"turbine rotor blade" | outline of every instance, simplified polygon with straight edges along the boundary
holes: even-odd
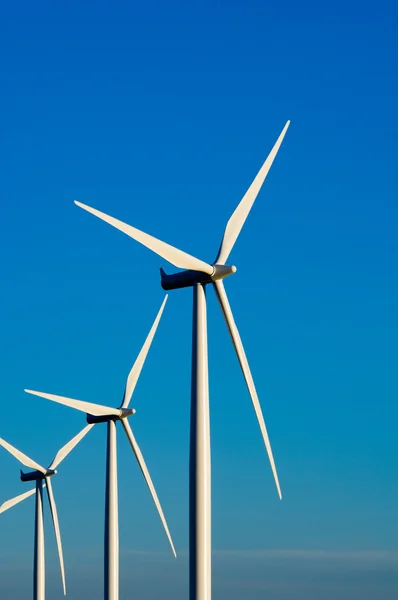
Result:
[[[166,533],[174,555],[176,558],[176,553],[172,539],[158,497],[140,449],[136,441],[129,423],[128,423],[127,419],[122,419],[121,421],[131,446],[141,470],[150,491]]]
[[[213,283],[218,300],[232,340],[249,392],[260,428],[270,463],[273,474],[280,499],[282,499],[281,491],[276,468],[270,443],[257,393],[244,349],[229,303],[224,286],[222,281],[217,281]]]
[[[11,454],[25,466],[41,472],[44,474],[46,473],[46,469],[30,458],[26,455],[21,452],[3,439],[0,437],[0,445],[4,447]]]
[[[278,139],[260,170],[254,180],[227,223],[223,238],[215,264],[225,264],[234,245],[244,224],[256,198],[271,167],[281,144],[288,128],[290,124],[288,120]]]
[[[0,505],[0,513],[4,512],[22,501],[31,496],[35,494],[36,490],[36,488],[35,487],[34,489],[19,495],[7,501],[6,501]]]
[[[46,478],[47,486],[47,490],[50,507],[53,523],[56,539],[58,551],[61,573],[64,595],[66,595],[66,589],[65,574],[63,553],[60,530],[58,517],[56,505],[53,492],[52,485],[50,478]]]
[[[168,296],[166,295],[159,311],[144,344],[130,372],[127,380],[123,402],[121,408],[127,408],[129,404],[143,366],[162,315]]]
[[[95,424],[89,424],[75,436],[64,446],[59,450],[54,459],[49,467],[52,470],[56,468],[66,457],[85,436],[92,428]]]
[[[75,200],[75,204],[81,208],[94,215],[126,234],[151,250],[178,268],[184,269],[201,271],[210,275],[213,273],[213,267],[206,263],[144,232],[104,213],[81,203]]]
[[[105,406],[87,402],[56,395],[25,389],[24,391],[30,394],[34,395],[59,403],[76,409],[85,413],[97,416],[111,415],[120,416],[120,410],[115,408]]]

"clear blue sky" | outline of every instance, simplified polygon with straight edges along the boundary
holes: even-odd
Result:
[[[209,289],[209,324],[213,486],[214,599],[395,600],[398,593],[398,329],[397,144],[398,140],[397,7],[391,2],[363,3],[265,2],[147,3],[4,3],[0,23],[0,113],[2,292],[0,300],[2,319],[1,435],[40,462],[50,461],[56,451],[85,424],[83,415],[23,393],[25,387],[116,405],[120,400],[126,378],[162,300],[155,255],[74,206],[75,197],[150,232],[209,262],[214,258],[227,219],[248,186],[288,118],[293,121],[274,165],[230,258],[239,270],[226,284],[256,382],[272,442],[284,498],[279,502],[250,401],[218,307]],[[188,476],[191,297],[189,289],[172,293],[132,403],[138,412],[131,422],[151,471],[180,557],[174,561],[141,475],[125,439],[119,436],[122,598],[128,600],[136,590],[142,600],[187,598]],[[105,426],[97,426],[60,468],[54,483],[63,536],[70,599],[101,598]],[[20,600],[30,596],[34,503],[32,499],[0,516],[0,597]],[[29,488],[19,482],[19,464],[1,450],[1,502]],[[46,512],[49,593],[54,600],[62,597],[53,535]]]

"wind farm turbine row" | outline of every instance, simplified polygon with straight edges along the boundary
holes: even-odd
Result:
[[[249,393],[267,453],[279,497],[283,498],[269,438],[254,382],[241,338],[228,299],[223,280],[237,272],[235,267],[227,262],[255,200],[274,161],[290,123],[288,121],[254,180],[227,223],[217,256],[212,263],[208,263],[90,206],[74,201],[78,206],[131,237],[174,266],[183,271],[167,275],[164,269],[160,269],[161,285],[164,290],[193,287],[193,297],[190,447],[189,486],[189,562],[190,600],[211,600],[211,480],[207,329],[206,286],[212,284],[228,329]],[[119,600],[118,488],[117,479],[116,423],[120,421],[154,501],[173,552],[176,556],[172,539],[157,495],[146,465],[128,420],[136,411],[130,407],[131,399],[166,303],[166,296],[144,344],[128,377],[122,401],[118,409],[41,391],[25,390],[27,392],[75,409],[85,413],[88,425],[59,452],[47,471],[1,439],[0,443],[25,465],[35,469],[34,474],[23,474],[36,482],[36,488],[2,505],[0,512],[36,493],[35,567],[34,600],[44,600],[44,547],[42,509],[43,486],[47,489],[56,535],[64,588],[65,582],[60,532],[50,479],[56,472],[55,468],[96,423],[107,423],[104,572],[104,600]]]
[[[119,546],[117,453],[116,440],[116,422],[120,421],[151,494],[175,557],[176,553],[166,520],[153,483],[142,453],[127,419],[136,412],[129,405],[167,301],[167,295],[163,302],[141,350],[128,376],[122,401],[119,407],[112,407],[26,390],[26,392],[42,396],[86,413],[87,426],[58,452],[50,466],[46,469],[4,440],[0,438],[0,444],[24,465],[35,470],[29,473],[21,473],[21,481],[36,481],[36,488],[7,501],[0,506],[0,513],[5,511],[34,494],[36,498],[35,524],[33,600],[45,600],[45,564],[43,518],[43,486],[47,490],[57,543],[64,594],[66,593],[65,570],[59,521],[50,478],[57,474],[56,468],[95,425],[99,423],[107,423],[106,481],[105,500],[104,584],[104,598],[115,599],[119,597]]]

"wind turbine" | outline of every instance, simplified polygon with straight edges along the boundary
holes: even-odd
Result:
[[[64,595],[66,595],[65,573],[61,537],[57,510],[50,478],[57,474],[56,468],[91,429],[94,425],[88,425],[58,451],[50,466],[46,469],[0,437],[0,445],[10,452],[22,464],[32,469],[29,473],[20,472],[20,477],[23,482],[36,481],[36,487],[29,491],[3,503],[0,507],[0,514],[29,497],[35,494],[36,498],[35,521],[34,580],[34,591],[33,596],[34,600],[45,600],[45,564],[44,541],[43,512],[43,497],[42,488],[46,486],[56,539],[60,564]]]
[[[279,496],[282,497],[274,460],[269,439],[253,379],[243,346],[224,287],[223,279],[235,273],[237,268],[226,264],[228,258],[279,149],[290,123],[288,120],[278,139],[251,185],[228,221],[217,257],[211,265],[150,235],[100,211],[76,201],[77,205],[128,235],[183,271],[169,276],[161,269],[161,286],[166,290],[188,287],[193,287],[193,331],[191,393],[190,466],[190,600],[211,600],[211,495],[210,438],[208,376],[207,327],[205,285],[212,283],[236,352],[250,395],[268,455]]]
[[[254,383],[243,346],[230,306],[223,283],[224,278],[236,272],[236,267],[225,264],[279,149],[290,123],[288,120],[285,126],[266,160],[246,193],[229,220],[226,227],[220,248],[214,263],[209,264],[152,236],[100,211],[76,201],[77,205],[108,223],[142,244],[175,266],[185,271],[168,275],[161,268],[161,286],[166,290],[188,287],[193,287],[193,335],[192,358],[190,455],[190,600],[211,600],[211,507],[210,436],[208,384],[208,360],[205,285],[212,283],[226,322],[250,395],[268,455],[279,496],[282,497],[276,469],[269,439]]]
[[[119,408],[115,408],[41,392],[29,390],[24,390],[28,393],[60,403],[86,413],[88,423],[93,424],[107,422],[106,487],[104,569],[104,600],[119,600],[119,547],[118,502],[117,459],[116,442],[116,421],[120,421],[126,434],[156,506],[174,555],[176,554],[172,539],[160,503],[147,467],[130,425],[127,419],[136,412],[129,405],[147,355],[164,309],[167,299],[167,294],[142,348],[128,376],[123,399]]]

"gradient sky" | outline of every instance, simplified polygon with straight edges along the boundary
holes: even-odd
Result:
[[[398,325],[397,148],[398,136],[397,29],[398,11],[394,2],[274,3],[255,1],[227,2],[77,3],[64,4],[20,2],[3,4],[0,22],[0,147],[1,175],[2,319],[1,436],[38,461],[49,463],[56,451],[84,426],[84,415],[23,393],[26,387],[114,405],[120,402],[125,380],[164,296],[156,267],[163,262],[130,239],[75,207],[74,198],[108,212],[209,262],[214,258],[227,220],[268,153],[287,119],[293,121],[276,161],[230,258],[239,271],[225,283],[253,372],[270,434],[284,498],[279,501],[245,384],[211,289],[208,294],[213,486],[213,599],[395,600],[398,593]],[[126,440],[119,435],[121,600],[137,595],[143,600],[187,599],[188,481],[191,291],[172,292],[132,403],[138,413],[130,420],[155,482],[180,557],[174,562],[155,510]],[[93,600],[101,597],[104,493],[105,426],[98,425],[60,467],[54,485],[61,525],[70,598]],[[30,499],[0,517],[0,597],[23,600],[31,594],[34,500]],[[29,489],[19,481],[19,463],[2,449],[0,502]],[[50,598],[62,598],[53,531],[46,511],[47,579]]]

